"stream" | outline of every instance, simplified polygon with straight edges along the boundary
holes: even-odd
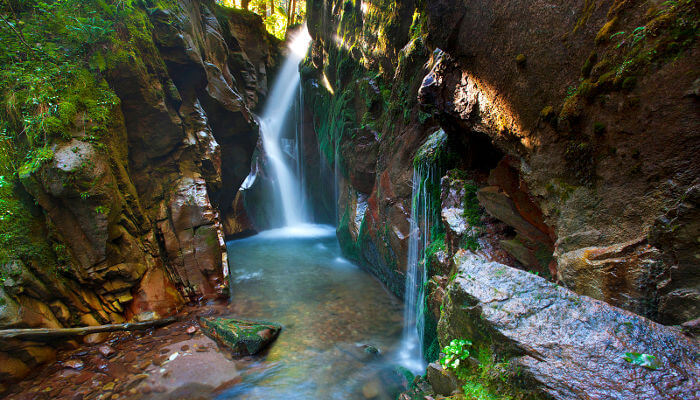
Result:
[[[228,242],[228,249],[232,262],[231,280],[232,302],[242,313],[240,317],[275,321],[284,325],[283,331],[265,355],[240,371],[244,381],[220,394],[217,398],[264,399],[366,399],[394,399],[403,379],[394,363],[396,352],[401,340],[403,305],[376,278],[341,257],[334,228],[328,226],[308,225],[302,228],[284,228],[268,231],[246,239]]]

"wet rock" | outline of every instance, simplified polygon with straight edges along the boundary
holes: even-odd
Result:
[[[257,354],[274,340],[282,329],[281,325],[272,322],[221,318],[209,317],[200,317],[199,321],[202,329],[205,334],[216,341],[220,344],[230,349],[235,356],[240,356]]]
[[[430,363],[427,368],[426,373],[426,377],[436,394],[447,396],[451,395],[454,391],[460,387],[460,384],[457,378],[452,371],[446,370],[438,363]]]
[[[83,368],[84,364],[82,361],[78,360],[68,360],[70,361],[66,361],[63,365],[66,367],[77,370],[81,370]]]
[[[145,274],[138,287],[133,293],[133,300],[129,306],[129,311],[141,318],[151,318],[155,316],[162,316],[171,315],[177,311],[184,302],[182,297],[173,283],[168,278],[165,272],[160,267],[149,271]]]
[[[105,358],[109,358],[113,357],[116,353],[116,351],[111,346],[107,345],[103,345],[98,348],[98,350]]]
[[[694,398],[697,394],[697,382],[700,375],[700,360],[697,350],[697,342],[683,335],[679,329],[664,326],[600,301],[576,294],[534,275],[493,262],[487,262],[472,255],[464,255],[458,262],[458,275],[450,287],[438,329],[441,345],[457,338],[472,340],[476,349],[494,349],[496,357],[505,357],[521,371],[530,388],[557,399],[577,398],[581,392],[592,398],[625,399]],[[632,364],[622,358],[629,352],[654,355],[660,366],[655,370]]]
[[[197,327],[193,326],[190,326],[186,329],[186,333],[192,335],[197,331]]]
[[[381,389],[381,384],[376,378],[364,384],[361,391],[365,399],[371,399],[375,398],[380,395]]]

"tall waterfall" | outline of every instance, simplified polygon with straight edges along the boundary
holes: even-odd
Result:
[[[437,174],[436,167],[420,164],[414,167],[412,182],[412,198],[410,228],[404,300],[405,305],[404,314],[403,341],[400,357],[403,365],[412,371],[420,371],[424,369],[422,345],[424,336],[424,321],[423,314],[425,299],[424,285],[427,279],[427,268],[421,261],[430,239],[430,229],[433,222],[431,213],[432,201],[428,188],[428,183],[432,181]]]
[[[299,64],[306,54],[311,38],[305,27],[292,35],[290,42],[290,51],[281,68],[266,102],[262,115],[259,119],[260,130],[266,155],[271,165],[278,197],[283,212],[284,226],[298,226],[307,221],[308,217],[304,207],[302,186],[300,181],[295,174],[282,149],[282,136],[285,129],[285,123],[300,87]]]

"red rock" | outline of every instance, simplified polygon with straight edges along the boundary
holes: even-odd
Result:
[[[107,345],[103,345],[98,348],[98,349],[101,354],[106,358],[110,358],[114,356],[116,352],[111,346]]]
[[[83,368],[84,364],[82,361],[78,360],[69,360],[64,363],[64,367],[65,366],[69,368],[79,370]]]

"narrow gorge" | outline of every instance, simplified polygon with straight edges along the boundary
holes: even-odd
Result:
[[[374,399],[423,400],[568,399],[691,399],[700,397],[700,187],[700,5],[693,1],[307,0],[0,0],[0,399]]]

